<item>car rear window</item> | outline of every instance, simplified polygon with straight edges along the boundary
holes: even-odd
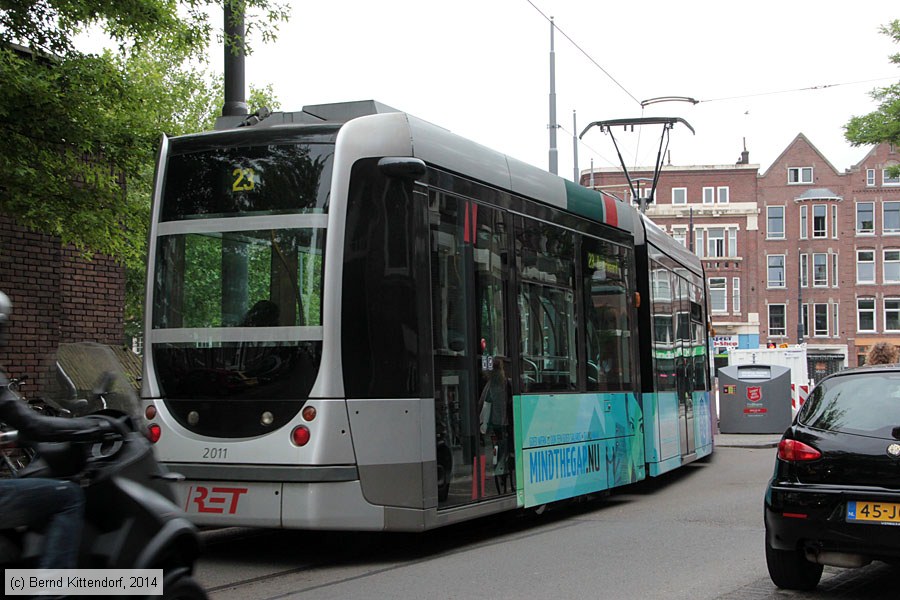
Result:
[[[827,431],[843,432],[882,437],[891,437],[891,430],[900,426],[900,373],[874,372],[835,377],[824,381],[814,388],[798,417],[798,421],[805,426]]]

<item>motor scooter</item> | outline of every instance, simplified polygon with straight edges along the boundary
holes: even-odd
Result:
[[[193,577],[193,566],[199,554],[200,542],[197,530],[176,504],[170,484],[181,477],[168,472],[155,459],[151,445],[141,430],[142,418],[135,393],[111,349],[99,344],[81,343],[73,350],[78,359],[64,367],[56,362],[57,378],[67,380],[66,392],[69,397],[54,399],[61,405],[83,406],[86,399],[91,411],[86,418],[107,421],[115,432],[102,442],[58,442],[37,444],[37,459],[19,472],[18,477],[43,477],[81,482],[86,496],[85,519],[77,568],[94,569],[163,569],[163,599],[205,600],[208,596]],[[0,564],[4,567],[35,568],[42,549],[43,537],[38,531],[0,531]],[[89,381],[93,382],[91,390],[84,390]]]

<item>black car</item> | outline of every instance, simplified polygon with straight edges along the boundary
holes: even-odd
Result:
[[[900,366],[882,365],[846,370],[823,379],[813,390],[779,444],[775,470],[765,496],[766,558],[771,580],[780,588],[807,590],[816,588],[824,566],[861,567],[874,560],[900,562]]]

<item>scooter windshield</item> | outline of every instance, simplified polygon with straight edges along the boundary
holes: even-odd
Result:
[[[105,411],[124,414],[139,418],[140,410],[136,391],[139,383],[141,364],[140,357],[127,350],[90,342],[60,344],[49,370],[45,384],[48,399],[62,412],[75,417]]]

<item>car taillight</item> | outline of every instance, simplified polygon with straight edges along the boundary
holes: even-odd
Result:
[[[778,446],[778,457],[783,460],[791,462],[795,462],[815,460],[821,458],[821,452],[814,448],[800,441],[789,439],[783,439]]]
[[[148,426],[147,432],[147,436],[149,440],[153,443],[158,442],[161,436],[161,427],[157,424],[153,423]]]

